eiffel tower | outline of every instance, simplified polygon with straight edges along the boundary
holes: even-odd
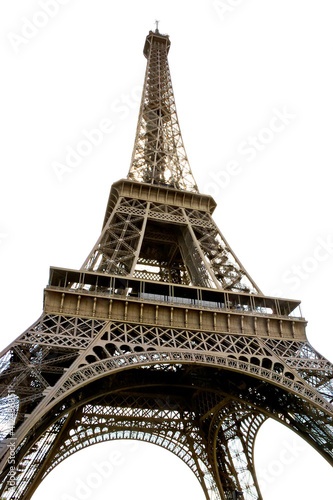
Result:
[[[100,236],[80,270],[51,267],[41,317],[0,354],[1,400],[1,496],[5,499],[30,499],[41,482],[58,464],[77,451],[101,441],[120,439],[135,439],[160,445],[181,458],[195,474],[207,500],[262,499],[254,464],[254,443],[261,425],[269,418],[275,419],[302,437],[333,465],[333,365],[308,344],[305,330],[306,322],[299,312],[300,301],[265,296],[245,269],[212,219],[216,203],[212,197],[200,193],[193,177],[182,141],[168,65],[169,38],[157,29],[147,36],[144,48],[147,67],[134,148],[128,176],[112,185]]]

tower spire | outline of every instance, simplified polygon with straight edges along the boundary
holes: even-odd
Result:
[[[169,36],[160,34],[158,30],[158,21],[156,21],[156,32],[150,31],[146,39],[144,50],[144,54],[147,59],[147,66],[140,110],[135,142],[128,177],[133,180],[151,184],[168,186],[182,190],[198,192],[197,186],[192,174],[182,139],[176,108],[167,56],[170,48]]]

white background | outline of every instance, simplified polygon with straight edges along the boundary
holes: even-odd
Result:
[[[0,4],[0,44],[2,73],[0,98],[1,176],[0,247],[1,269],[1,344],[3,348],[37,319],[42,310],[43,288],[47,283],[49,265],[79,268],[99,235],[111,183],[127,175],[133,146],[139,106],[138,90],[142,87],[146,62],[142,54],[145,37],[157,18],[161,20],[160,31],[169,34],[172,42],[169,58],[180,124],[193,173],[201,191],[214,195],[218,203],[215,219],[237,255],[263,291],[302,300],[302,311],[309,323],[307,332],[310,342],[329,359],[333,359],[332,325],[330,321],[333,297],[332,281],[333,255],[318,242],[332,239],[332,118],[333,114],[332,29],[333,6],[330,0],[311,1],[307,0],[226,0],[218,5],[211,0],[160,0],[150,1],[70,0],[27,40],[18,42],[27,19],[38,21],[42,3],[34,0],[6,0]],[[66,500],[75,498],[104,499],[123,498],[204,499],[200,486],[188,468],[169,453],[151,445],[122,449],[122,443],[107,443],[79,453],[59,466],[42,484],[32,499]],[[261,429],[256,448],[256,464],[266,500],[331,498],[332,468],[316,453],[280,425],[270,422]],[[76,146],[84,138],[83,131],[95,129],[104,117],[112,120],[115,129],[76,167],[59,178],[54,171],[53,162],[65,162],[67,148]],[[288,111],[294,118],[250,161],[238,151],[239,145],[269,125],[275,109]],[[122,458],[121,464],[97,487],[75,492],[79,481],[92,481],[93,464],[107,459],[115,446]],[[239,162],[238,173],[222,186],[216,179],[224,179],[227,163],[232,160]],[[296,265],[303,278],[295,277]],[[222,4],[229,8],[224,14]]]

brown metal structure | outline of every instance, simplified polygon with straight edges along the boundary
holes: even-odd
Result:
[[[102,440],[133,439],[148,441],[166,448],[182,459],[196,475],[207,499],[233,500],[242,491],[244,500],[262,500],[254,466],[253,449],[258,429],[267,418],[273,418],[296,432],[333,465],[333,365],[309,345],[305,332],[306,322],[300,314],[298,301],[265,296],[241,264],[212,219],[215,203],[212,197],[200,194],[192,175],[181,137],[168,65],[169,37],[156,31],[148,34],[144,49],[147,67],[134,150],[128,177],[113,184],[100,237],[80,270],[51,268],[49,283],[45,290],[43,312],[40,319],[3,351],[0,358],[2,433],[1,448],[1,496],[5,499],[29,499],[45,476],[64,459],[79,450]]]

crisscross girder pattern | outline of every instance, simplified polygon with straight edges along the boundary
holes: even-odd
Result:
[[[207,500],[233,500],[233,491],[242,489],[245,500],[262,500],[253,464],[253,446],[258,429],[266,418],[273,417],[303,437],[332,464],[333,462],[333,366],[304,340],[282,338],[282,319],[280,331],[272,334],[269,326],[261,335],[256,326],[248,333],[242,323],[233,331],[227,321],[227,330],[203,328],[201,320],[195,327],[187,318],[198,313],[189,303],[183,324],[162,321],[163,308],[156,305],[155,319],[145,322],[127,318],[127,301],[123,317],[113,313],[110,299],[108,316],[96,316],[97,295],[93,300],[91,312],[80,313],[81,291],[89,294],[94,286],[68,277],[70,292],[77,292],[74,311],[63,311],[65,296],[63,291],[59,309],[45,309],[45,314],[0,355],[0,407],[2,419],[0,450],[3,485],[0,495],[6,499],[29,499],[44,476],[71,453],[105,439],[140,439],[163,446],[181,458],[197,476]],[[144,53],[148,60],[135,144],[126,188],[115,185],[101,236],[81,269],[120,277],[130,277],[141,285],[146,281],[231,291],[261,294],[211,219],[213,203],[198,192],[186,155],[179,127],[167,58],[170,43],[167,36],[151,32],[147,38]],[[8,448],[12,435],[17,441],[16,485],[12,489],[9,478]],[[247,316],[257,314],[247,304],[243,304]],[[141,293],[142,311],[149,299]]]
[[[170,44],[169,37],[151,32],[147,38],[145,54],[147,58],[147,66],[135,142],[128,178],[134,180],[147,183],[172,186],[177,189],[198,192],[184,147],[178,120],[167,56]]]
[[[283,391],[292,392],[296,398],[295,407],[283,421],[297,432],[301,429],[304,437],[308,436],[312,444],[327,457],[332,455],[331,443],[333,439],[332,416],[332,388],[333,372],[332,365],[306,342],[299,341],[209,332],[115,321],[105,321],[48,314],[39,320],[11,345],[1,359],[1,380],[4,393],[1,403],[5,420],[9,417],[5,410],[12,404],[5,395],[7,386],[12,387],[16,398],[18,415],[16,426],[20,432],[26,414],[31,413],[38,419],[42,410],[48,403],[51,415],[54,402],[60,402],[74,391],[103,377],[137,367],[173,373],[183,366],[214,366],[218,369],[235,371],[268,382],[268,387],[279,386]],[[241,487],[248,492],[246,498],[251,499],[258,489],[253,464],[253,446],[236,422],[242,422],[249,413],[237,411],[237,417],[227,420],[219,413],[218,422],[209,442],[208,449],[216,449],[216,459],[209,459],[204,468],[193,462],[196,454],[193,448],[190,454],[180,451],[186,463],[192,464],[204,489],[206,484],[207,467],[215,463],[216,470],[210,469],[210,475],[216,482],[220,476],[222,490],[230,491],[233,486]],[[29,486],[49,455],[65,422],[62,416],[40,439],[20,465],[17,498]],[[201,407],[202,425],[220,406],[219,402],[212,401]],[[128,410],[124,405],[118,415],[124,426],[116,431],[119,438],[130,423],[124,424]],[[130,434],[132,438],[151,440],[150,436],[161,435],[156,431],[142,435],[138,429]],[[229,436],[229,427],[220,423],[229,420],[237,429]],[[234,412],[234,403],[230,399],[223,411]],[[113,431],[108,433],[108,439],[116,436]],[[86,436],[84,443],[93,444]],[[8,441],[3,440],[2,444],[5,449]],[[211,487],[209,495],[213,495],[215,489]],[[19,445],[24,448],[25,440]]]
[[[237,258],[209,213],[202,210],[195,210],[167,204],[120,196],[99,238],[82,267],[86,270],[137,278],[144,280],[165,282],[257,294],[261,291]]]

